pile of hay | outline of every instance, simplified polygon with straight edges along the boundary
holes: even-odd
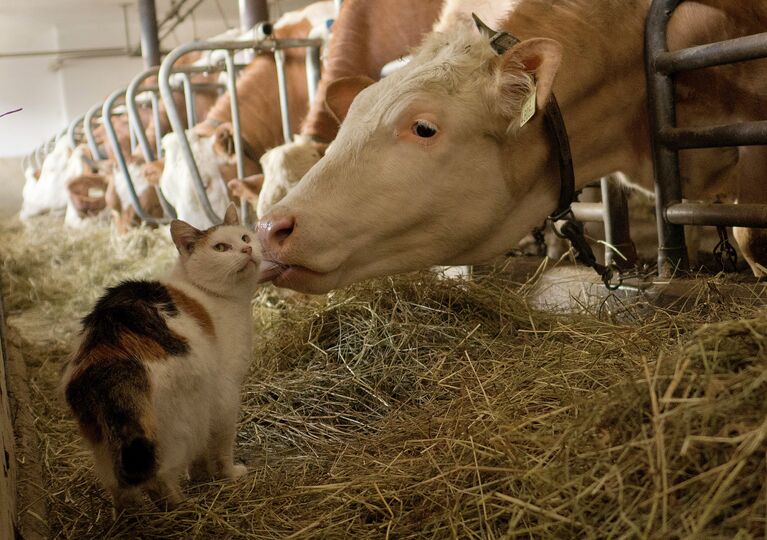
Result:
[[[619,322],[591,315],[551,315],[528,308],[525,290],[495,273],[471,283],[444,281],[426,273],[364,283],[336,293],[322,303],[275,302],[266,290],[254,301],[255,346],[253,368],[243,390],[243,410],[236,454],[251,470],[240,482],[185,486],[189,501],[171,513],[146,512],[112,521],[109,499],[96,483],[74,425],[55,396],[58,366],[66,353],[73,326],[59,332],[57,318],[66,310],[82,315],[103,286],[147,267],[139,260],[109,262],[126,250],[107,234],[91,232],[53,244],[13,228],[0,234],[9,321],[24,333],[48,491],[51,529],[63,537],[266,538],[504,537],[595,538],[626,536],[725,538],[764,535],[767,510],[764,482],[767,471],[767,314],[753,306],[722,303],[714,282],[702,283],[696,303],[679,314],[639,306],[625,310]],[[172,260],[172,250],[157,232],[133,233],[155,268]]]

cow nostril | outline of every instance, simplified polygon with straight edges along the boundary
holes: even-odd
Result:
[[[292,233],[294,229],[294,224],[291,223],[289,226],[284,227],[274,230],[272,234],[273,237],[276,242],[281,245]]]
[[[295,228],[295,219],[291,216],[280,216],[267,219],[259,223],[258,231],[263,245],[273,247],[281,247],[283,244],[293,232]]]

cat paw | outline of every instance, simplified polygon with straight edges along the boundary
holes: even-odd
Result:
[[[227,475],[229,479],[235,480],[243,476],[247,473],[247,467],[243,464],[234,464],[231,468],[231,472]]]

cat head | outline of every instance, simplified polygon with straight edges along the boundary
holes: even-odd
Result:
[[[181,220],[172,221],[170,227],[172,238],[180,254],[179,262],[187,278],[193,283],[213,293],[225,296],[237,296],[247,292],[251,292],[257,287],[261,257],[260,248],[254,233],[240,224],[236,207],[232,202],[227,209],[223,223],[202,231]]]

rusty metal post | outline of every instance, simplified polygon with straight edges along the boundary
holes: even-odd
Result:
[[[261,22],[267,22],[269,19],[268,5],[266,0],[239,0],[240,26],[242,31],[246,31],[251,29],[257,24]]]
[[[601,179],[602,204],[604,208],[604,224],[606,245],[605,256],[605,264],[613,263],[621,270],[628,270],[634,267],[637,261],[637,254],[635,246],[630,236],[628,205],[626,194],[618,176],[614,174]]]
[[[160,64],[160,51],[157,20],[155,4],[155,0],[139,0],[138,5],[141,30],[141,47],[144,64],[146,69]]]
[[[676,117],[673,80],[670,75],[657,71],[655,62],[658,55],[667,52],[666,29],[671,14],[681,0],[655,0],[652,5],[646,22],[645,43],[645,58],[648,93],[648,102],[655,173],[656,208],[659,244],[658,251],[658,272],[661,277],[669,277],[679,270],[686,270],[688,265],[683,226],[670,223],[665,219],[665,210],[669,205],[683,201],[678,153],[662,144],[657,134],[667,127],[676,127]]]

